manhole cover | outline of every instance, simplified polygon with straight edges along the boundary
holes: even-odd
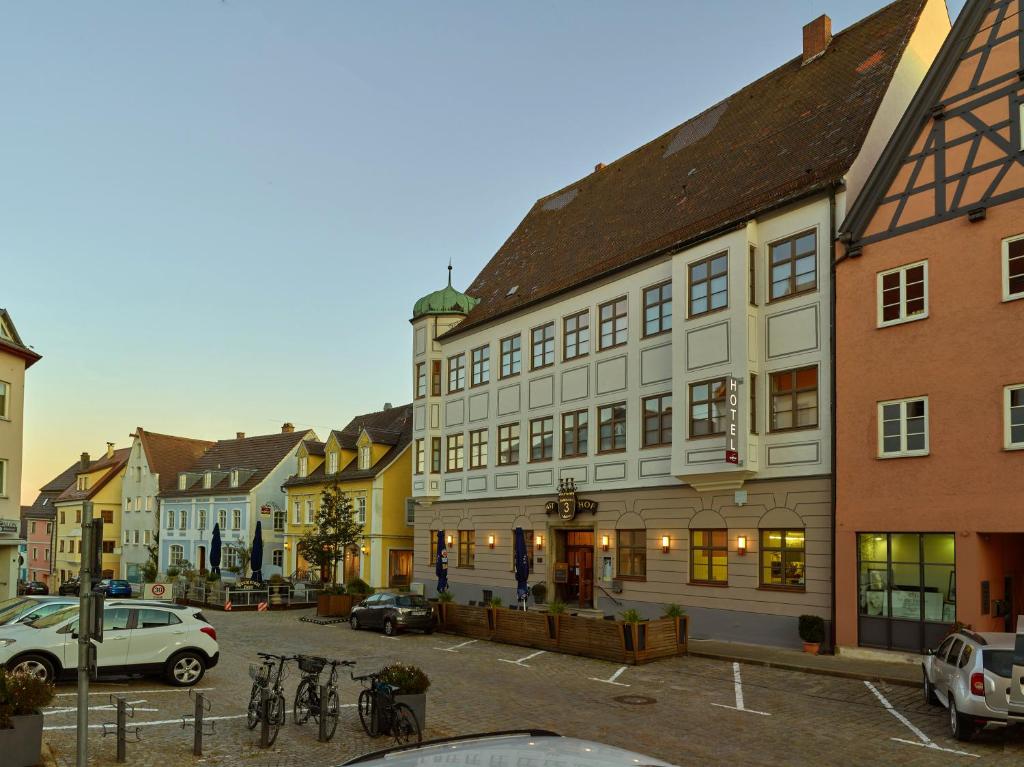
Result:
[[[656,703],[656,699],[650,697],[638,695],[623,695],[612,698],[617,702],[629,705],[648,705]]]

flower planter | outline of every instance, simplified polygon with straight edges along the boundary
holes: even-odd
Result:
[[[418,694],[399,694],[395,696],[396,703],[403,703],[408,706],[412,710],[416,717],[421,730],[426,730],[426,693]]]
[[[4,754],[3,763],[6,767],[31,767],[41,762],[43,715],[39,714],[10,717],[14,728],[0,730],[0,753]]]
[[[318,596],[317,607],[317,615],[320,617],[347,617],[351,612],[353,601],[353,596],[346,594],[322,594]]]
[[[815,655],[819,654],[820,648],[820,643],[805,642],[803,644],[803,652]]]

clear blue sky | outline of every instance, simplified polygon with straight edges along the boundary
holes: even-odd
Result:
[[[537,198],[626,153],[799,53],[802,25],[825,11],[837,31],[881,6],[884,0],[717,0],[713,2],[312,2],[132,2],[6,4],[0,29],[0,92],[3,96],[0,201],[0,306],[8,307],[23,337],[45,356],[29,373],[24,501],[85,449],[97,453],[108,439],[127,446],[133,427],[206,438],[273,432],[286,420],[324,432],[359,413],[411,399],[408,317],[415,298],[443,284],[451,257],[457,286],[465,288]],[[964,0],[950,0],[954,16]]]

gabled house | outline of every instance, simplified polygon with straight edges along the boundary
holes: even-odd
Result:
[[[237,556],[237,546],[251,546],[257,520],[261,522],[264,546],[262,571],[265,578],[284,572],[284,546],[285,494],[281,487],[293,469],[297,452],[304,441],[317,439],[313,430],[296,431],[291,423],[285,423],[280,434],[249,437],[239,432],[234,439],[217,441],[188,466],[178,472],[173,486],[159,493],[160,530],[159,570],[163,572],[187,562],[200,571],[208,571],[212,531],[216,523],[220,525],[222,544],[221,570],[226,579],[234,578],[230,568],[242,565]]]
[[[412,405],[408,404],[354,417],[342,430],[333,430],[325,442],[305,441],[296,456],[295,473],[283,484],[287,494],[286,557],[289,574],[317,578],[320,573],[311,573],[309,565],[298,553],[297,544],[302,535],[313,527],[323,490],[335,484],[352,500],[353,511],[363,526],[362,541],[346,552],[338,577],[347,583],[357,576],[375,588],[409,586],[412,574],[411,457]]]
[[[43,569],[51,577],[55,571],[55,559],[57,544],[57,528],[56,501],[64,491],[73,486],[76,482],[77,473],[81,465],[81,461],[77,461],[40,488],[30,512],[36,519],[50,519],[50,524],[45,525],[48,541],[43,549],[46,554],[47,563],[37,562],[38,569]],[[57,581],[53,579],[52,584],[56,585]],[[40,538],[39,545],[43,545]],[[51,580],[44,581],[50,584]]]

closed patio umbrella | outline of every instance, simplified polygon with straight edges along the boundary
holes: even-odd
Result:
[[[222,545],[219,523],[216,523],[213,529],[212,536],[209,559],[212,574],[220,574],[221,551]]]
[[[529,591],[528,583],[529,573],[529,559],[524,530],[520,527],[516,527],[514,533],[514,570],[517,583],[517,598],[525,611]]]
[[[435,567],[435,571],[438,579],[437,588],[438,593],[446,592],[448,587],[447,572],[447,552],[445,546],[445,530],[437,530],[437,550]]]
[[[262,529],[261,522],[257,521],[254,535],[252,543],[252,550],[250,560],[250,564],[253,572],[252,579],[262,584],[263,579],[261,570],[263,559],[263,548]]]

